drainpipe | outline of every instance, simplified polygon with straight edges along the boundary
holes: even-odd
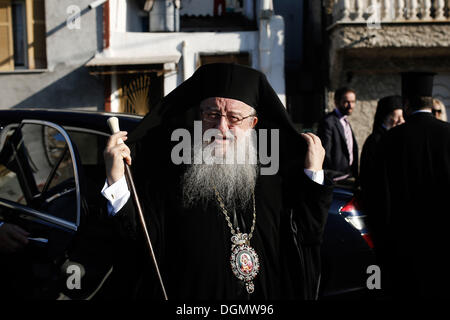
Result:
[[[110,8],[109,1],[106,1],[106,2],[103,7],[103,49],[105,49],[109,48],[110,42]]]
[[[260,71],[266,74],[270,73],[271,65],[271,56],[273,36],[271,33],[271,28],[270,24],[273,13],[273,5],[272,0],[262,0],[260,9],[259,14],[259,55]]]
[[[107,0],[103,7],[103,50],[109,49],[110,44],[110,4]],[[104,82],[105,84],[104,96],[105,98],[104,105],[104,109],[107,113],[111,111],[111,103],[112,85],[113,77],[106,77]]]
[[[187,49],[187,45],[186,41],[183,41],[182,44],[182,53],[183,71],[183,81],[187,80],[189,77],[189,69],[187,65],[188,63],[187,54],[188,50]]]

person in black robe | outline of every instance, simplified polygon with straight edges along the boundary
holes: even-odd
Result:
[[[390,130],[385,136],[377,156],[377,167],[370,185],[370,207],[369,224],[381,270],[381,282],[388,295],[397,298],[439,298],[448,297],[449,280],[448,273],[447,253],[450,242],[447,235],[450,218],[447,198],[450,187],[450,124],[437,120],[431,113],[432,101],[433,73],[412,72],[402,74],[402,94],[404,101],[406,119],[405,123]]]
[[[403,112],[403,105],[401,96],[397,95],[383,97],[378,102],[374,120],[372,133],[367,138],[363,146],[360,163],[360,171],[359,176],[363,199],[366,197],[364,192],[367,187],[367,183],[371,180],[370,175],[374,172],[374,168],[377,164],[375,160],[376,151],[380,144],[381,140],[388,131],[392,128],[403,123],[404,123]]]
[[[324,155],[324,151],[317,137],[311,134],[299,135],[289,120],[286,110],[262,73],[247,67],[231,64],[211,64],[200,67],[194,75],[169,94],[158,106],[145,117],[135,131],[131,133],[127,142],[131,151],[124,147],[116,146],[115,141],[125,134],[119,133],[110,137],[109,146],[119,150],[119,161],[132,159],[132,168],[136,186],[143,206],[147,225],[169,299],[221,300],[230,299],[316,299],[320,280],[320,245],[332,195],[332,185],[327,178],[324,184],[316,183],[307,176],[304,169],[312,168],[312,172],[320,172]],[[184,164],[174,164],[171,157],[171,151],[175,144],[170,138],[175,128],[184,128],[193,133],[193,121],[200,118],[199,105],[212,97],[218,97],[236,100],[254,108],[257,113],[257,129],[279,129],[279,170],[274,175],[262,175],[260,166],[254,189],[254,212],[251,200],[247,205],[226,206],[233,229],[249,234],[255,221],[253,236],[249,241],[259,257],[259,272],[253,280],[254,292],[249,292],[245,281],[239,280],[233,272],[230,263],[231,249],[231,230],[218,200],[199,201],[187,207],[184,201],[184,178],[189,166]],[[116,231],[116,254],[113,277],[124,298],[163,298],[132,200],[128,200],[124,206],[111,217]],[[212,114],[221,125],[224,116],[230,121],[228,114]],[[320,154],[311,167],[312,153]],[[110,153],[110,159],[105,155],[105,161],[111,163],[111,150],[104,150]],[[269,151],[276,152],[276,145],[271,145]]]

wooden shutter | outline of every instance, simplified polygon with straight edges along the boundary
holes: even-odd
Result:
[[[13,42],[12,19],[11,0],[0,0],[0,71],[14,70],[14,59]]]
[[[45,16],[45,0],[26,0],[27,21],[28,47],[28,64],[30,69],[45,68],[47,64],[46,61],[46,39]]]

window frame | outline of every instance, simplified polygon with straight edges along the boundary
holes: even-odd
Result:
[[[6,38],[1,38],[0,46],[4,48],[7,57],[0,66],[0,73],[20,73],[24,72],[26,73],[35,71],[40,72],[45,71],[47,67],[47,46],[46,42],[47,36],[45,26],[46,23],[45,0],[0,0],[0,3],[5,10],[6,21],[0,22],[0,27],[9,28]],[[14,55],[15,31],[13,17],[13,5],[20,2],[24,7],[23,11],[24,17],[24,66],[16,66]]]
[[[12,0],[11,3],[12,32],[13,34],[13,58],[14,70],[25,70],[29,69],[29,65],[28,32],[27,7],[26,0]],[[15,46],[15,39],[16,35],[15,28],[16,22],[14,21],[13,6],[16,4],[21,4],[22,6],[21,12],[22,18],[23,24],[24,22],[23,29],[23,38],[22,45],[24,53],[24,66],[17,66],[15,57],[16,53],[14,46]]]
[[[81,196],[79,176],[79,170],[75,150],[69,135],[62,127],[54,123],[42,120],[25,119],[18,123],[13,123],[9,124],[2,129],[0,134],[0,151],[3,149],[5,140],[1,139],[4,135],[4,131],[6,133],[11,130],[21,129],[23,125],[28,124],[49,126],[57,130],[64,137],[72,159],[74,173],[76,200],[76,213],[75,222],[70,221],[62,218],[57,217],[51,214],[34,209],[27,205],[24,205],[4,198],[0,198],[0,205],[5,207],[23,212],[30,216],[30,218],[36,218],[43,221],[49,222],[57,226],[74,231],[77,231],[80,224],[81,210]]]

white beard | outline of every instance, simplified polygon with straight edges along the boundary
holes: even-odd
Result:
[[[237,139],[232,139],[226,149],[218,148],[220,149],[217,156],[210,152],[203,152],[203,151],[208,144],[204,143],[202,148],[194,147],[192,153],[194,157],[201,152],[203,153],[203,163],[199,164],[193,164],[188,167],[183,178],[183,205],[186,207],[191,207],[199,203],[217,202],[215,188],[221,197],[227,209],[245,209],[252,199],[252,195],[254,191],[259,170],[255,160],[257,155],[256,144],[254,140],[250,140],[248,147],[244,151],[246,161],[237,160],[237,156],[238,152],[234,152],[234,161],[228,164],[229,161],[224,161],[227,151],[231,148],[243,147],[237,141]],[[213,142],[208,146],[211,147],[216,142]]]

